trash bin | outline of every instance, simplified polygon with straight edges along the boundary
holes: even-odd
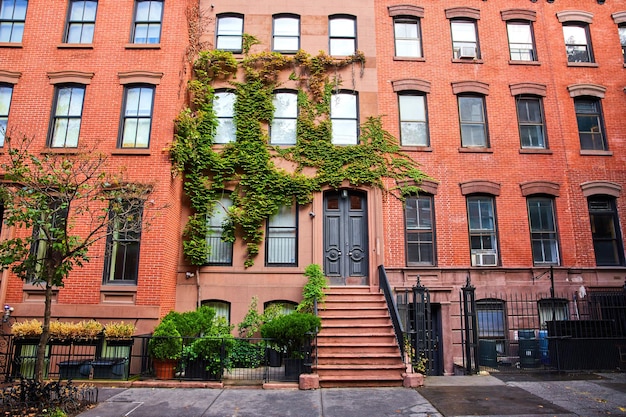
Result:
[[[498,367],[497,359],[496,340],[489,340],[479,339],[478,347],[479,351],[479,365],[494,368]]]
[[[89,378],[91,370],[90,361],[69,360],[58,363],[60,379],[80,379]]]
[[[518,330],[519,340],[519,348],[520,366],[523,368],[530,368],[538,366],[538,341],[535,337],[535,330]]]
[[[91,362],[93,369],[93,379],[127,379],[126,358],[102,358]]]
[[[539,355],[541,364],[545,365],[549,365],[550,363],[549,350],[548,345],[549,347],[549,342],[547,338],[548,334],[547,330],[541,330],[538,332],[539,340]]]

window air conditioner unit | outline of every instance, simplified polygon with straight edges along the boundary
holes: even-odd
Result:
[[[459,53],[459,58],[476,58],[476,48],[474,47],[461,47]]]
[[[497,266],[497,259],[495,251],[482,251],[480,252],[472,252],[471,257],[472,266]]]

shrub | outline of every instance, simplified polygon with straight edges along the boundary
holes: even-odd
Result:
[[[73,336],[76,338],[94,339],[98,337],[102,334],[104,327],[102,324],[94,320],[87,321],[82,321],[77,324],[77,333]]]
[[[149,341],[148,348],[150,355],[155,359],[161,360],[172,359],[177,359],[180,357],[182,346],[182,338],[173,321],[169,320],[163,320],[155,329],[153,335]]]
[[[290,314],[278,317],[264,324],[261,328],[261,333],[263,337],[272,339],[276,342],[278,346],[286,348],[288,354],[292,354],[299,351],[310,339],[310,334],[318,332],[321,325],[321,321],[319,317],[309,313],[303,313],[295,312]]]
[[[236,339],[232,347],[230,354],[230,362],[234,368],[257,368],[262,364],[265,354],[264,345],[252,343],[246,340],[240,339]]]
[[[182,313],[171,311],[162,319],[162,322],[169,321],[173,322],[176,328],[182,337],[194,337],[201,336],[210,332],[215,314],[215,310],[207,306],[202,306],[195,310]]]

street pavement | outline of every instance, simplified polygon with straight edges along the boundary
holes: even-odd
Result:
[[[99,388],[99,404],[79,417],[368,417],[388,417],[395,416],[428,417],[500,416],[521,417],[626,416],[626,373],[578,374],[539,374],[521,374],[427,377],[424,386],[416,389],[400,388],[326,388],[308,391],[293,389],[269,390],[237,387],[213,389],[201,388]]]

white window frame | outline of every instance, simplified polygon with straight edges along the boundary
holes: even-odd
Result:
[[[265,261],[267,266],[297,266],[298,262],[298,207],[295,203],[290,206],[281,206],[278,213],[268,219],[267,223],[265,252]]]
[[[292,54],[297,52],[300,48],[300,16],[291,14],[281,14],[273,16],[273,27],[272,50],[278,52],[285,54]]]
[[[507,21],[507,32],[510,56],[510,61],[536,61],[536,50],[534,41],[532,21],[524,21],[514,20],[512,21]]]
[[[358,108],[358,94],[350,92],[339,92],[331,95],[331,111],[330,115],[332,126],[332,143],[336,145],[354,145],[358,144],[358,120],[359,115]]]
[[[234,107],[236,99],[235,93],[228,91],[217,91],[214,95],[213,109],[217,118],[218,122],[213,143],[218,144],[224,144],[234,142],[236,141],[236,130],[234,118]]]
[[[357,30],[356,17],[349,15],[333,15],[329,17],[329,50],[331,56],[349,56],[354,54],[357,49]]]
[[[480,59],[480,52],[478,38],[477,22],[474,20],[456,19],[450,21],[451,33],[452,38],[453,56],[454,59]]]
[[[296,91],[277,91],[274,93],[273,104],[275,109],[273,119],[270,128],[270,144],[275,145],[295,145],[297,141],[298,98]]]
[[[412,16],[398,16],[393,18],[394,32],[395,57],[418,58],[423,58],[421,35],[421,23],[419,18]],[[406,27],[414,28],[415,34],[407,34]]]
[[[220,50],[229,51],[235,53],[241,53],[243,49],[243,38],[244,16],[240,14],[225,14],[217,16],[216,37],[215,48]]]
[[[429,140],[428,117],[426,95],[418,93],[404,93],[398,95],[398,100],[400,123],[400,137],[402,146],[417,146],[426,147],[430,145]]]

